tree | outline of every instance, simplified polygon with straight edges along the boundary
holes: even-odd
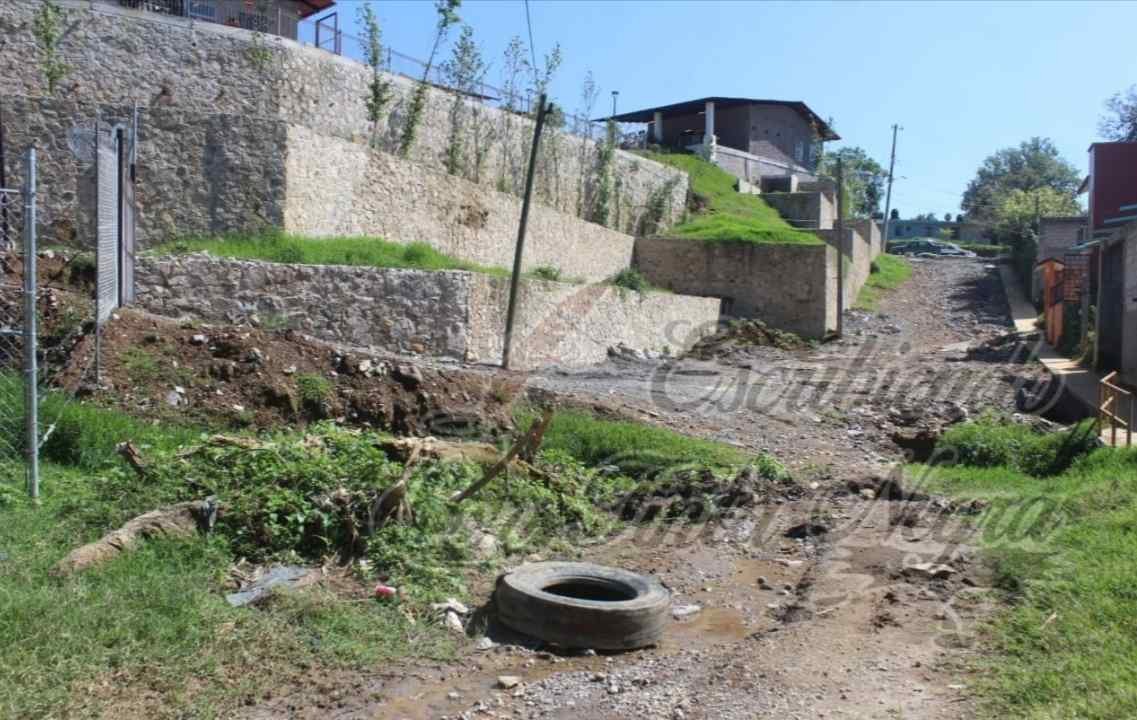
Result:
[[[372,124],[372,146],[377,145],[379,126],[383,111],[391,97],[391,84],[383,77],[383,49],[379,22],[369,3],[365,3],[357,12],[358,18],[364,29],[366,37],[361,42],[367,63],[372,68],[372,76],[367,94],[364,98],[369,118]]]
[[[896,208],[892,208],[890,212],[890,221],[900,221],[900,211]]]
[[[435,0],[435,9],[437,16],[434,41],[423,74],[412,95],[398,153],[404,157],[408,156],[414,143],[425,106],[431,70],[439,48],[447,35],[449,28],[460,21],[457,11],[461,4],[461,0]]]
[[[1137,142],[1137,85],[1132,85],[1123,93],[1119,92],[1115,94],[1104,103],[1108,113],[1099,119],[1099,132],[1105,139],[1113,141]]]
[[[913,219],[914,221],[927,222],[938,222],[938,218],[935,213],[931,212],[927,212],[916,215]]]
[[[945,213],[944,216],[944,222],[952,222],[953,218],[952,214],[950,213]]]
[[[961,206],[971,220],[994,220],[1005,196],[1016,189],[1028,192],[1048,188],[1073,199],[1081,180],[1079,172],[1071,163],[1060,156],[1052,141],[1047,138],[1035,137],[1021,143],[1018,147],[1002,149],[985,159],[963,194]]]
[[[470,102],[468,97],[479,92],[487,70],[487,66],[473,36],[473,29],[468,25],[464,25],[457,41],[453,46],[451,58],[441,64],[440,69],[446,84],[455,90],[449,115],[450,127],[445,161],[449,174],[465,174],[476,181],[480,173],[481,162],[484,158],[484,132],[480,122],[481,106],[479,102]],[[473,168],[468,168],[467,138],[469,134],[473,136]]]
[[[838,157],[842,161],[845,180],[846,196],[849,214],[854,217],[864,218],[880,212],[880,205],[883,194],[883,184],[885,173],[883,167],[869,156],[865,150],[859,147],[844,147],[839,150],[824,154],[818,166],[818,174],[835,177]]]

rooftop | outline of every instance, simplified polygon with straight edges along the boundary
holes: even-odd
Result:
[[[725,97],[713,96],[618,114],[609,117],[597,118],[598,121],[613,120],[620,122],[636,122],[645,123],[652,122],[656,112],[667,114],[696,114],[704,111],[706,102],[714,102],[717,109],[748,105],[778,105],[792,108],[814,125],[820,137],[828,141],[841,139],[832,128],[803,102],[752,98]]]

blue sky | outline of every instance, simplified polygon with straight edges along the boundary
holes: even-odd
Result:
[[[742,96],[806,101],[821,117],[832,117],[843,144],[858,145],[886,165],[892,122],[901,123],[893,204],[906,217],[920,212],[957,213],[960,194],[982,160],[993,151],[1036,135],[1053,138],[1063,155],[1085,171],[1087,145],[1097,138],[1097,123],[1105,98],[1137,81],[1137,58],[1133,30],[1137,25],[1137,2],[1014,2],[1010,3],[944,2],[831,3],[529,0],[537,56],[559,41],[565,60],[552,86],[553,98],[570,110],[576,107],[584,74],[591,69],[602,90],[599,112],[610,110],[610,90],[618,90],[620,111],[711,95]],[[523,0],[466,0],[460,10],[493,66],[486,81],[497,85],[502,53],[511,35],[527,35]],[[424,0],[375,0],[386,43],[399,52],[425,58],[433,36],[434,8]],[[341,20],[353,24],[357,2],[340,1]]]

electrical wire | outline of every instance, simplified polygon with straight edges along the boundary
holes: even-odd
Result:
[[[533,33],[530,14],[529,0],[523,0],[527,29],[528,31],[529,45],[532,61],[532,68],[534,76],[534,84],[536,85],[539,79],[537,67],[537,62],[533,37]]]

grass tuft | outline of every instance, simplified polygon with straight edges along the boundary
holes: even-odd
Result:
[[[897,288],[909,280],[912,274],[912,267],[908,260],[902,257],[882,253],[873,261],[871,271],[854,304],[855,308],[868,311],[875,311],[879,309],[880,302],[886,293]]]

